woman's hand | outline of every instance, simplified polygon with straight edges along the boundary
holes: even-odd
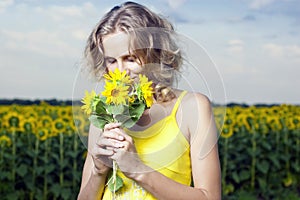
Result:
[[[116,141],[124,138],[115,138],[118,136],[112,132],[113,129],[120,126],[120,124],[107,124],[104,128],[104,132],[101,133],[100,137],[95,138],[96,142],[92,150],[92,156],[94,164],[94,172],[98,173],[99,174],[106,174],[112,166],[112,159],[110,158],[114,153],[113,149],[117,147],[119,143]]]
[[[134,140],[127,134],[124,131],[120,126],[120,123],[112,123],[105,126],[100,144],[105,146],[107,151],[109,151],[109,155],[113,151],[112,155],[109,158],[116,161],[120,169],[124,174],[126,176],[130,178],[134,178],[137,173],[142,171],[148,168],[143,164],[138,155],[134,144]]]

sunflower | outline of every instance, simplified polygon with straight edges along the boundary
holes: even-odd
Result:
[[[148,81],[148,79],[145,75],[141,75],[140,73],[139,77],[140,81],[140,87],[138,87],[138,93],[139,99],[142,95],[142,97],[145,101],[146,102],[146,106],[149,107],[153,104],[153,94],[152,81]]]
[[[283,128],[278,115],[270,115],[272,116],[268,116],[267,120],[267,124],[273,132],[274,131],[279,131],[283,129],[281,128]]]
[[[8,130],[13,131],[19,131],[20,129],[20,122],[23,121],[24,117],[23,115],[18,112],[14,111],[12,111],[8,112],[5,116],[4,114],[3,121],[3,126],[7,128]]]
[[[65,127],[66,123],[62,120],[64,119],[58,118],[56,119],[52,122],[52,128],[51,130],[56,133],[60,133],[65,131]]]
[[[27,132],[31,131],[34,132],[36,128],[37,124],[37,122],[34,117],[31,116],[31,117],[25,119],[21,121],[20,122],[20,127],[22,131],[26,131]]]
[[[4,135],[3,135],[1,136],[0,137],[0,143],[1,147],[6,146],[11,146],[11,142],[12,143],[10,138],[8,136]]]
[[[59,117],[63,117],[68,116],[72,114],[72,111],[71,107],[67,106],[69,107],[64,107],[66,106],[62,107],[59,107],[58,110],[58,115]]]
[[[107,80],[113,82],[124,84],[130,84],[131,82],[130,76],[126,74],[126,71],[121,72],[117,67],[114,71],[109,71],[106,75],[105,73],[103,77]]]
[[[44,127],[48,128],[52,126],[52,123],[53,119],[48,115],[43,115],[39,118],[38,123],[38,125],[36,126],[40,127]]]
[[[76,116],[77,117],[73,117],[73,120],[74,124],[73,122],[74,128],[74,129],[77,128],[79,130],[83,130],[84,126],[84,120],[86,120],[82,117]]]
[[[48,128],[42,127],[44,128],[40,127],[42,128],[39,128],[35,134],[38,139],[42,141],[44,141],[50,137],[50,132]]]
[[[112,104],[118,105],[122,104],[126,104],[126,100],[128,100],[129,88],[129,86],[127,86],[124,84],[113,81],[105,81],[105,89],[102,93],[102,95],[106,97],[106,103],[109,104],[114,103]]]
[[[88,115],[92,113],[93,109],[93,102],[94,100],[97,96],[95,92],[96,91],[91,91],[91,93],[90,93],[87,91],[85,91],[85,96],[82,100],[81,102],[84,104],[81,108],[85,111]]]
[[[233,134],[233,127],[227,124],[225,124],[222,128],[221,137],[226,138],[230,138]]]

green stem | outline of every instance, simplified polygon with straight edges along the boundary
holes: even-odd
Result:
[[[115,199],[116,184],[117,169],[117,164],[115,160],[113,160],[113,182],[114,186],[113,199]]]
[[[43,188],[43,199],[45,200],[47,199],[48,191],[47,176],[48,174],[46,169],[44,172],[43,181],[44,179]],[[45,147],[44,156],[45,166],[49,165],[48,164],[48,156],[49,150],[49,146],[48,142],[49,140],[48,138],[44,141]]]
[[[256,142],[255,138],[256,136],[256,132],[253,127],[252,129],[253,131],[251,140],[252,144],[252,155],[251,170],[251,189],[254,189],[255,185],[255,180],[256,166],[255,168],[256,164]]]
[[[223,193],[225,192],[226,180],[227,165],[228,149],[228,138],[224,138],[224,154],[223,158],[222,173],[222,185]]]
[[[72,182],[73,186],[74,191],[77,187],[75,176],[77,176],[76,171],[77,173],[77,156],[76,157],[73,158],[73,184]],[[73,152],[76,152],[76,156],[78,151],[78,142],[77,138],[78,139],[76,134],[74,132],[73,135]]]
[[[63,146],[64,142],[64,138],[63,133],[58,134],[60,135],[59,142],[60,140],[59,148],[60,146],[59,150],[60,156],[60,167],[59,180],[61,188],[63,187],[64,179],[63,169],[64,153],[63,155],[64,151],[62,150],[64,150]]]
[[[1,145],[0,149],[1,147],[0,155],[0,169],[2,172],[2,167],[4,166],[3,161],[4,163],[3,159],[4,161],[3,156],[4,158],[4,145],[1,144]]]
[[[4,155],[3,150],[4,148],[2,144],[1,146],[0,159],[0,166],[2,166],[3,160],[3,153]]]
[[[280,146],[279,142],[280,138],[280,131],[277,130],[276,133],[276,148],[277,154],[275,155],[279,155],[279,150]]]
[[[14,129],[12,132],[12,181],[14,186],[15,186],[16,172],[16,133]]]
[[[300,150],[300,140],[298,136],[300,129],[297,129],[296,132],[296,166],[299,166]]]
[[[36,177],[37,161],[39,149],[39,140],[36,136],[35,143],[34,155],[33,166],[32,177],[33,189],[30,194],[30,199],[32,200],[34,199],[35,189],[35,181]]]
[[[286,128],[284,132],[284,137],[285,151],[285,155],[289,155],[289,151],[288,138],[288,131]],[[290,159],[286,159],[286,172],[289,173],[290,167]]]

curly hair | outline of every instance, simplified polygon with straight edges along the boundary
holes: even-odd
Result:
[[[118,6],[116,6],[109,11],[99,22],[89,36],[85,49],[84,56],[90,69],[96,77],[100,77],[106,70],[104,59],[104,51],[102,41],[103,37],[110,34],[120,31],[122,31],[129,34],[130,40],[130,47],[129,52],[133,53],[138,58],[143,61],[145,72],[154,83],[161,83],[170,86],[175,79],[175,75],[174,70],[178,72],[182,62],[181,52],[172,36],[174,29],[171,23],[167,20],[151,11],[145,6],[132,2],[126,2]]]

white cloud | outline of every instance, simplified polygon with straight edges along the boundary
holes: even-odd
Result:
[[[250,5],[250,8],[255,9],[261,9],[261,8],[269,5],[273,3],[275,0],[253,0]]]
[[[32,52],[38,54],[53,57],[72,56],[78,54],[69,44],[62,39],[62,33],[56,32],[52,32],[41,30],[38,31],[22,32],[7,30],[2,30],[0,33],[5,38],[5,42],[2,47],[7,48],[16,51],[21,51]]]
[[[0,3],[0,13],[6,10],[7,7],[13,5],[14,4],[14,0],[1,0]]]
[[[229,40],[228,44],[231,46],[243,46],[244,44],[244,42],[243,41],[238,39],[233,39],[235,40]]]
[[[268,56],[279,59],[284,58],[290,58],[294,59],[299,60],[300,56],[300,46],[298,45],[280,45],[272,43],[268,43],[263,45],[262,48],[267,54]]]
[[[168,1],[168,5],[173,9],[176,9],[180,7],[178,6],[180,6],[186,2],[188,0],[166,0]]]
[[[35,8],[36,11],[41,14],[45,14],[49,16],[53,19],[57,21],[59,21],[63,19],[72,17],[73,18],[81,18],[85,16],[88,14],[95,12],[96,9],[95,9],[94,5],[88,2],[82,5],[78,5],[62,6],[53,5],[49,7],[39,7]]]
[[[231,53],[239,53],[243,52],[244,48],[244,42],[242,40],[236,39],[232,39],[234,40],[229,40],[228,43],[228,48],[227,50]]]
[[[283,47],[276,44],[270,43],[266,44],[265,43],[262,47],[265,52],[270,56],[275,57],[281,57],[283,54]]]
[[[71,36],[72,34],[73,38],[78,40],[85,41],[87,38],[89,33],[88,32],[81,29],[77,29],[79,30],[75,30],[71,31]]]

